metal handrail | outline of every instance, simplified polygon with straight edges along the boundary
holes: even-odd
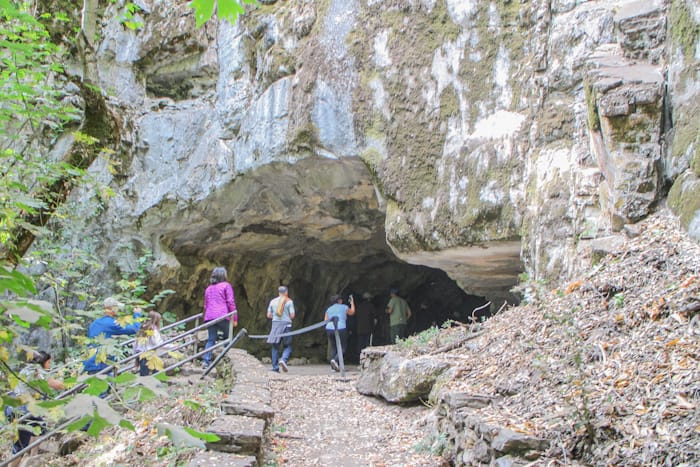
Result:
[[[118,368],[123,364],[135,359],[145,353],[152,352],[190,335],[195,334],[195,338],[179,344],[173,351],[197,342],[196,333],[213,325],[233,315],[234,311],[214,320],[208,321],[201,325],[197,325],[193,328],[164,341],[160,344],[152,348],[130,356],[112,364],[92,376],[105,374],[114,370],[115,376],[128,370],[124,367]],[[202,380],[213,369],[239,339],[246,336],[250,338],[262,338],[267,336],[250,336],[245,328],[241,329],[235,337],[232,334],[232,321],[230,324],[228,338],[190,356],[154,373],[156,375],[173,370],[195,359],[204,354],[215,350],[225,345],[226,347],[217,357],[201,376]],[[333,318],[299,330],[281,334],[279,337],[295,335],[315,329],[332,321],[334,326],[336,348],[340,350],[338,357],[341,371],[341,378],[345,378],[345,370],[344,359],[337,325],[338,317]],[[58,431],[63,429],[81,417],[77,416],[64,421],[57,427],[38,438],[22,450],[15,454],[5,461],[0,462],[0,467],[4,467],[22,456],[27,452],[40,444]],[[63,398],[86,387],[87,383],[81,383],[56,396],[54,400]],[[175,323],[171,327],[197,318],[202,315],[198,314]],[[27,413],[20,421],[29,416]],[[113,395],[110,395],[105,399],[109,400]],[[132,386],[139,383],[134,382]]]
[[[193,320],[196,320],[203,315],[200,313],[188,317],[176,322],[162,327],[160,330],[162,332],[172,328],[180,325],[185,324]],[[135,337],[124,341],[119,344],[123,346],[134,342],[136,339]],[[230,312],[227,316],[233,315]]]
[[[227,314],[213,320],[207,321],[203,324],[195,327],[163,342],[149,351],[155,350],[178,340],[189,335],[193,334],[227,318],[233,315],[234,312]],[[119,367],[139,357],[142,353],[132,354],[132,355],[112,364],[90,376],[98,376],[107,374],[114,370],[117,376],[127,370],[119,370]],[[53,399],[60,399],[74,393],[87,386],[86,384],[82,383],[58,395]]]
[[[130,370],[123,365],[138,358],[143,354],[154,351],[188,336],[196,333],[232,316],[234,311],[218,318],[206,322],[166,340],[152,348],[132,355],[110,365],[91,376],[98,376],[114,372],[115,376]],[[9,458],[0,462],[0,467],[6,466],[40,444],[58,431],[63,429],[80,418],[72,417],[55,428],[49,431]],[[237,340],[240,334],[234,338],[230,331],[229,338],[217,343],[211,347],[203,350],[169,367],[159,371],[155,374],[166,372],[183,365],[206,353],[217,349]],[[55,396],[51,400],[60,400],[87,387],[87,383],[80,383],[67,390]],[[195,334],[195,339],[190,339],[177,346],[174,351],[198,341]],[[170,327],[199,318],[202,314],[198,314],[191,317],[184,319],[177,323],[173,323]],[[19,418],[20,423],[31,415],[28,413]],[[231,330],[233,323],[231,322],[229,330]],[[218,363],[219,359],[214,363]]]

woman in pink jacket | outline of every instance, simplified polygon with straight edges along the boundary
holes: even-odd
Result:
[[[203,322],[211,321],[233,312],[233,326],[236,327],[238,323],[238,319],[233,288],[227,280],[227,270],[223,267],[216,267],[212,272],[210,280],[210,284],[205,291],[204,296],[204,303]],[[212,325],[208,329],[208,339],[205,346],[205,350],[210,348],[215,345],[220,331],[223,335],[223,339],[228,339],[229,323],[230,318],[226,318]],[[207,352],[203,357],[203,364],[204,368],[208,367],[211,361],[212,356],[212,352]]]

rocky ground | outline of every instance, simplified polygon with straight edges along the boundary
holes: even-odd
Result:
[[[271,380],[275,417],[270,431],[266,457],[267,465],[288,466],[338,466],[349,467],[434,466],[449,465],[432,448],[429,423],[427,418],[430,414],[429,408],[421,404],[402,407],[387,403],[377,398],[362,396],[355,389],[358,373],[357,367],[349,368],[344,379],[325,365],[311,365],[300,367],[290,366],[290,373],[276,375]]]
[[[663,212],[634,227],[590,272],[551,291],[545,284],[530,284],[531,303],[506,310],[468,331],[462,325],[445,330],[428,342],[409,350],[415,354],[434,353],[451,342],[459,344],[456,348],[437,354],[451,363],[452,369],[431,393],[433,400],[446,400],[450,392],[481,397],[489,403],[460,414],[487,424],[548,440],[549,448],[533,464],[639,465],[700,466],[700,247],[679,230],[675,219]],[[474,459],[469,443],[455,442],[460,433],[448,435],[454,459]]]
[[[448,395],[456,393],[478,397],[489,402],[459,415],[548,441],[547,448],[525,461],[531,465],[650,465],[687,466],[700,465],[700,246],[688,240],[672,218],[662,213],[640,224],[588,273],[553,290],[545,284],[529,284],[531,303],[503,310],[487,321],[471,326],[457,325],[415,336],[396,348],[407,358],[427,355],[450,362],[450,368],[421,404],[402,406],[388,404],[375,397],[362,396],[354,389],[359,370],[350,368],[344,380],[324,366],[290,366],[290,373],[271,374],[270,385],[275,415],[267,435],[265,466],[435,466],[473,463],[456,420],[445,423]],[[186,380],[168,390],[170,396],[151,402],[135,432],[113,429],[65,458],[48,452],[32,465],[186,465],[195,451],[175,448],[153,428],[156,422],[186,423],[201,429],[216,412],[216,387],[196,385]],[[200,407],[185,401],[200,401]]]

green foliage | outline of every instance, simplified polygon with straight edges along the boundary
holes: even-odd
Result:
[[[613,296],[613,301],[614,305],[618,308],[622,308],[624,305],[625,296],[621,293],[618,293]]]
[[[49,33],[43,25],[26,10],[28,4],[3,0],[0,3],[0,45],[3,51],[0,57],[0,187],[0,242],[5,250],[14,241],[13,234],[18,228],[24,228],[35,234],[42,234],[42,229],[25,221],[30,216],[35,215],[52,203],[53,199],[38,188],[49,185],[67,174],[68,167],[63,163],[50,158],[44,142],[54,138],[63,131],[65,124],[79,120],[79,110],[63,102],[65,81],[62,77],[62,64],[63,50],[51,42]]]
[[[446,433],[432,433],[432,434],[421,440],[413,446],[413,451],[419,453],[429,453],[434,456],[441,456],[449,451],[449,442]]]
[[[227,21],[234,25],[239,15],[245,13],[244,4],[257,5],[257,0],[192,0],[189,6],[195,10],[196,26],[198,28],[202,26],[207,21],[212,18],[216,8],[219,19]]]
[[[129,1],[124,7],[125,11],[120,18],[120,22],[124,25],[129,29],[134,31],[142,28],[144,23],[137,18],[138,13],[142,11],[141,7]]]
[[[159,434],[168,436],[171,440],[176,448],[195,447],[204,448],[206,447],[205,442],[215,442],[220,439],[217,435],[209,433],[204,433],[185,427],[180,427],[166,423],[159,423],[157,427]]]

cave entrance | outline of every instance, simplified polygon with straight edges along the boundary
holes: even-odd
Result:
[[[183,317],[202,312],[202,297],[213,267],[225,266],[235,292],[240,324],[252,335],[269,333],[266,310],[279,285],[287,285],[297,313],[292,327],[298,329],[322,322],[331,295],[339,293],[346,298],[352,292],[358,299],[367,292],[382,318],[392,288],[397,288],[415,314],[409,324],[409,332],[416,333],[451,319],[467,323],[474,310],[487,302],[484,297],[470,295],[451,278],[475,275],[481,279],[473,290],[494,290],[482,286],[495,280],[481,273],[500,266],[461,251],[430,252],[428,258],[399,259],[388,244],[385,230],[386,212],[366,166],[358,158],[308,158],[289,163],[266,164],[239,177],[181,216],[186,222],[170,220],[160,225],[159,248],[170,255],[166,262],[177,265],[176,273],[162,276],[162,287],[176,290],[177,294],[167,298],[163,306]],[[323,329],[293,337],[293,358],[304,358],[310,361],[326,361],[327,339]],[[247,339],[240,345],[257,357],[270,357],[269,345],[262,340]],[[374,344],[388,343],[388,329],[374,336]],[[352,347],[348,353],[348,361],[355,361],[357,353]],[[491,311],[485,308],[480,310],[477,319]]]
[[[469,322],[475,309],[481,307],[487,302],[485,298],[467,294],[442,270],[402,262],[388,250],[367,256],[354,256],[351,261],[331,261],[307,254],[290,257],[269,258],[260,252],[240,256],[240,250],[230,256],[209,259],[205,262],[198,261],[187,267],[186,262],[194,257],[182,257],[183,269],[192,271],[186,273],[192,283],[178,294],[167,298],[165,307],[183,317],[201,312],[203,290],[207,287],[211,269],[219,264],[226,267],[235,292],[240,326],[245,327],[250,334],[267,334],[271,326],[264,312],[270,300],[276,296],[277,285],[288,285],[297,313],[292,327],[299,329],[322,321],[332,295],[340,293],[346,301],[351,293],[359,303],[368,296],[376,311],[376,323],[373,327],[372,345],[390,344],[389,319],[385,311],[391,288],[398,288],[400,296],[407,300],[413,315],[409,323],[409,334],[415,334],[434,326],[440,326],[448,320]],[[323,328],[293,337],[293,358],[302,358],[309,362],[327,362],[327,339]],[[350,334],[346,361],[357,362],[359,357],[357,319],[351,317],[348,322]],[[269,357],[269,346],[262,340],[245,339],[240,346],[260,358]],[[485,307],[474,314],[476,320],[489,314],[489,308]]]

